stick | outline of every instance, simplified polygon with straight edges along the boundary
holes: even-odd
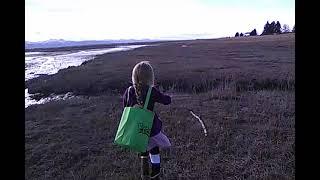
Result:
[[[197,118],[200,123],[201,123],[205,136],[207,136],[207,131],[203,122],[200,118],[199,116],[195,115],[191,109],[187,109],[190,111],[191,115],[192,115],[196,118]]]

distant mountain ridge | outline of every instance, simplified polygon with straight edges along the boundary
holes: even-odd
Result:
[[[107,40],[90,40],[76,41],[72,41],[61,39],[52,39],[44,41],[35,42],[25,41],[25,49],[29,49],[44,48],[57,48],[62,47],[81,46],[98,45],[102,45],[126,43],[131,43],[150,42],[154,42],[170,40],[187,40],[198,39],[198,38],[202,39],[206,39],[215,38],[211,35],[213,34],[206,33],[202,33],[204,34],[184,34],[173,36],[161,37],[157,39],[138,39],[140,40],[134,39],[129,39]]]
[[[25,49],[45,48],[51,48],[64,47],[77,46],[96,45],[110,44],[119,43],[127,43],[144,42],[148,42],[159,41],[157,40],[143,39],[139,40],[131,39],[127,39],[121,40],[123,39],[117,40],[95,40],[75,41],[71,41],[60,39],[50,39],[50,40],[35,42],[25,41]]]

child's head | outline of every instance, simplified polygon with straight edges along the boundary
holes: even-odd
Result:
[[[142,61],[135,65],[132,72],[132,82],[134,86],[143,86],[147,85],[150,86],[154,86],[154,74],[153,69],[149,62],[147,61]]]
[[[143,61],[135,65],[132,72],[132,82],[135,89],[136,96],[139,104],[143,104],[143,99],[141,98],[142,92],[142,88],[145,86],[154,86],[154,74],[153,69],[149,62],[147,61]]]

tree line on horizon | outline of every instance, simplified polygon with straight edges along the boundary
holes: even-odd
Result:
[[[268,20],[267,22],[264,26],[264,30],[263,31],[260,35],[268,35],[277,34],[288,33],[292,32],[295,33],[295,24],[291,32],[289,26],[286,24],[285,23],[282,27],[279,21],[275,22],[276,21],[272,21],[270,24]],[[250,32],[244,33],[250,36],[257,36],[256,28]],[[235,37],[244,36],[244,35],[241,31],[240,35],[238,31],[235,35]]]

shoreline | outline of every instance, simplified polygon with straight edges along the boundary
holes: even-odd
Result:
[[[253,82],[257,89],[280,87],[280,90],[286,81],[290,89],[294,88],[294,62],[290,61],[294,56],[294,50],[287,54],[283,54],[281,48],[284,51],[294,45],[294,35],[286,34],[281,35],[256,37],[233,38],[221,40],[194,40],[182,42],[169,42],[156,46],[149,46],[127,51],[97,55],[94,59],[84,62],[79,66],[62,69],[57,73],[52,75],[40,77],[26,81],[26,86],[32,94],[38,93],[43,95],[42,97],[48,96],[52,93],[59,94],[64,94],[68,92],[78,95],[97,95],[107,93],[119,93],[130,84],[131,71],[134,64],[142,60],[148,60],[162,71],[155,70],[158,84],[164,89],[176,88],[176,90],[188,92],[198,91],[202,91],[208,86],[213,88],[230,78],[237,82],[239,88],[248,88]],[[198,81],[199,78],[207,82]],[[270,57],[263,55],[269,53]],[[170,75],[174,72],[174,76]]]
[[[145,44],[146,45],[151,45],[169,42],[178,41],[176,40],[171,40],[173,41],[167,40],[162,40],[164,41],[158,40],[160,41],[153,41],[147,42],[149,41],[143,42],[144,41],[139,42],[121,43],[100,44],[85,45],[75,46],[69,46],[57,47],[43,48],[39,48],[25,49],[25,52],[35,52],[39,51],[44,52],[55,52],[66,51],[81,50],[94,49],[111,48],[115,48],[119,46],[128,46]]]
[[[94,60],[95,57],[99,55],[103,52],[105,52],[101,54],[113,53],[121,51],[128,51],[143,47],[150,46],[150,45],[144,45],[139,44],[141,45],[119,46],[112,48],[108,48],[98,49],[97,51],[94,49],[87,49],[80,51],[76,52],[72,51],[63,51],[67,53],[61,54],[54,54],[50,56],[44,56],[41,54],[47,54],[44,52],[25,52],[27,53],[29,57],[27,58],[34,58],[29,56],[36,55],[41,55],[44,57],[41,58],[46,58],[46,59],[50,58],[55,60],[53,61],[57,61],[57,59],[56,58],[63,56],[71,56],[68,58],[72,58],[74,59],[72,63],[71,64],[65,63],[58,61],[61,67],[61,65],[61,63],[63,64],[62,68],[60,67],[61,68],[56,69],[57,72],[56,72],[51,69],[51,71],[47,71],[46,70],[47,74],[40,74],[35,72],[29,71],[33,76],[36,75],[35,77],[29,77],[25,79],[25,83],[33,79],[46,77],[55,74],[59,72],[61,70],[67,68],[63,68],[64,66],[75,67],[79,66],[88,61]],[[26,88],[25,91],[25,108],[26,108],[31,105],[36,104],[43,104],[50,101],[55,100],[62,99],[59,97],[66,96],[70,93],[71,92],[69,92],[62,94],[54,95],[54,93],[51,94],[47,96],[42,96],[41,93],[36,93],[34,94],[28,93],[28,88]],[[79,54],[80,53],[84,53],[87,55],[83,55],[78,59],[69,55]],[[78,65],[78,61],[82,61],[80,65]],[[50,65],[55,67],[55,65],[54,64]]]

